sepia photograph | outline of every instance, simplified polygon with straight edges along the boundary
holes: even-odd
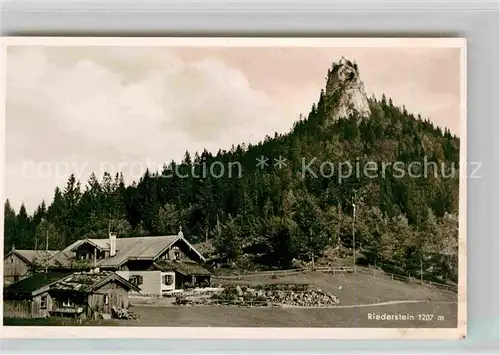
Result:
[[[338,39],[298,38],[3,38],[2,79],[2,123],[5,128],[1,141],[3,249],[2,328],[29,338],[41,329],[72,327],[74,335],[109,330],[138,337],[167,326],[175,335],[175,329],[233,329],[258,329],[261,335],[278,328],[300,339],[301,329],[331,331],[331,336],[368,336],[366,330],[401,338],[409,329],[415,336],[430,337],[443,329],[447,337],[462,338],[466,331],[466,179],[480,177],[482,166],[466,161],[465,40],[457,38]]]

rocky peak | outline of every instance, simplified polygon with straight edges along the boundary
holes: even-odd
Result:
[[[333,105],[330,114],[330,119],[334,120],[348,117],[356,112],[361,117],[369,117],[371,113],[364,85],[360,79],[358,67],[356,63],[342,57],[338,63],[334,62],[328,74],[325,96],[333,101]]]

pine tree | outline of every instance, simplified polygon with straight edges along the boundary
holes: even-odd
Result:
[[[20,245],[17,239],[16,228],[17,230],[16,223],[16,213],[12,207],[9,200],[7,199],[4,205],[4,249],[7,253],[11,248],[16,246],[16,242],[18,248]]]
[[[298,254],[297,246],[298,226],[292,219],[284,217],[272,217],[267,221],[265,222],[263,234],[265,235],[267,245],[269,262],[278,267],[286,269],[290,268],[293,258]]]
[[[226,258],[229,262],[233,262],[241,255],[242,251],[242,237],[241,228],[236,222],[234,218],[230,217],[229,218],[226,223],[222,226],[220,235],[217,236],[214,241],[214,246],[218,254],[219,254]]]
[[[178,233],[179,227],[183,224],[183,220],[182,213],[176,209],[174,205],[168,203],[161,207],[158,211],[154,219],[153,226],[154,233],[160,235],[174,235]]]
[[[19,249],[29,249],[33,248],[33,240],[32,235],[31,220],[27,213],[27,211],[24,204],[22,204],[16,219],[16,232],[17,240],[19,244]]]
[[[308,115],[301,116],[290,132],[272,134],[256,144],[235,144],[230,151],[220,150],[214,155],[205,150],[192,156],[188,151],[181,161],[166,164],[160,176],[147,170],[141,179],[126,186],[122,175],[105,173],[100,181],[92,173],[83,192],[74,175],[70,176],[64,190],[55,188],[53,202],[49,206],[40,205],[30,219],[25,210],[16,215],[7,199],[5,203],[5,243],[7,251],[15,243],[17,247],[33,247],[43,231],[40,226],[44,217],[51,226],[47,228],[62,247],[82,237],[106,237],[109,223],[122,236],[176,234],[180,223],[190,241],[212,240],[220,257],[236,261],[244,251],[269,266],[285,267],[293,257],[306,255],[319,257],[329,247],[352,248],[352,212],[351,199],[353,188],[364,193],[359,202],[355,224],[356,250],[368,263],[387,264],[400,271],[419,273],[422,268],[426,276],[439,273],[451,280],[455,279],[458,256],[458,177],[434,177],[435,169],[431,167],[430,176],[415,178],[399,175],[393,164],[381,175],[373,178],[351,175],[340,180],[342,172],[335,168],[330,176],[304,176],[300,173],[304,163],[316,159],[313,169],[318,173],[322,162],[349,162],[404,163],[419,162],[426,158],[437,166],[442,163],[458,165],[460,140],[446,128],[437,127],[427,118],[412,114],[382,94],[380,102],[374,97],[368,99],[372,115],[358,122],[358,116],[338,120],[328,125],[324,124],[337,103],[322,90],[318,102],[313,104]],[[243,173],[240,177],[193,177],[192,170],[199,175],[203,163],[208,167],[217,161],[227,167],[230,162],[241,162]],[[274,159],[282,156],[288,165],[279,169],[274,166]],[[269,159],[267,167],[259,168],[255,160],[263,156]],[[252,245],[262,246],[264,250],[250,252]]]

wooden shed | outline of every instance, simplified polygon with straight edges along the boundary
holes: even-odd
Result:
[[[21,250],[12,248],[4,257],[4,285],[8,285],[19,281],[33,275],[34,273],[42,271],[49,262],[50,259],[56,255],[59,251],[47,250]]]
[[[51,316],[64,316],[88,318],[93,317],[111,318],[112,309],[125,309],[129,307],[128,292],[132,290],[139,292],[137,287],[113,272],[78,272],[67,275],[45,274],[38,274],[21,282],[39,280],[36,290],[20,292],[24,285],[14,284],[6,288],[4,294],[4,317],[12,317],[33,318]],[[45,284],[41,281],[45,279]]]
[[[10,285],[4,288],[3,297],[4,317],[29,318],[41,318],[50,316],[49,312],[52,308],[52,300],[48,291],[51,285],[69,275],[69,273],[64,273],[53,272],[37,274]]]

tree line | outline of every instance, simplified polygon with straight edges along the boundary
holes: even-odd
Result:
[[[121,237],[176,234],[181,226],[186,237],[193,243],[209,240],[214,244],[218,259],[237,263],[250,256],[252,262],[269,267],[289,267],[295,258],[321,257],[328,248],[351,250],[353,229],[356,241],[355,249],[361,262],[384,265],[408,272],[423,270],[428,274],[456,281],[458,260],[458,188],[459,138],[399,106],[384,96],[379,100],[370,97],[371,118],[360,119],[354,116],[332,122],[328,118],[336,103],[322,93],[317,104],[313,105],[308,116],[300,118],[289,132],[266,137],[258,144],[240,145],[213,154],[205,150],[192,156],[188,151],[182,161],[165,163],[163,171],[153,172],[146,170],[141,179],[127,186],[121,174],[97,176],[93,173],[84,185],[72,174],[63,188],[56,188],[50,205],[42,202],[30,216],[23,204],[18,212],[13,210],[9,201],[5,201],[5,251],[12,247],[28,249],[43,249],[48,235],[49,249],[61,249],[80,238],[106,238],[110,228]],[[392,164],[385,168],[384,175],[369,176],[361,175],[340,176],[341,171],[329,171],[328,176],[301,175],[305,162],[318,161],[312,168],[317,169],[320,162],[352,162],[362,166],[369,162],[377,164],[401,162],[407,167],[413,162],[427,162],[429,166],[426,174],[417,166],[417,174],[401,176]],[[241,177],[213,176],[198,178],[189,172],[219,161],[225,166],[238,161],[244,169]],[[286,165],[279,168],[273,165],[273,158],[285,158]],[[256,166],[259,157],[269,157],[267,166]],[[171,173],[175,169],[187,172],[182,177]]]

